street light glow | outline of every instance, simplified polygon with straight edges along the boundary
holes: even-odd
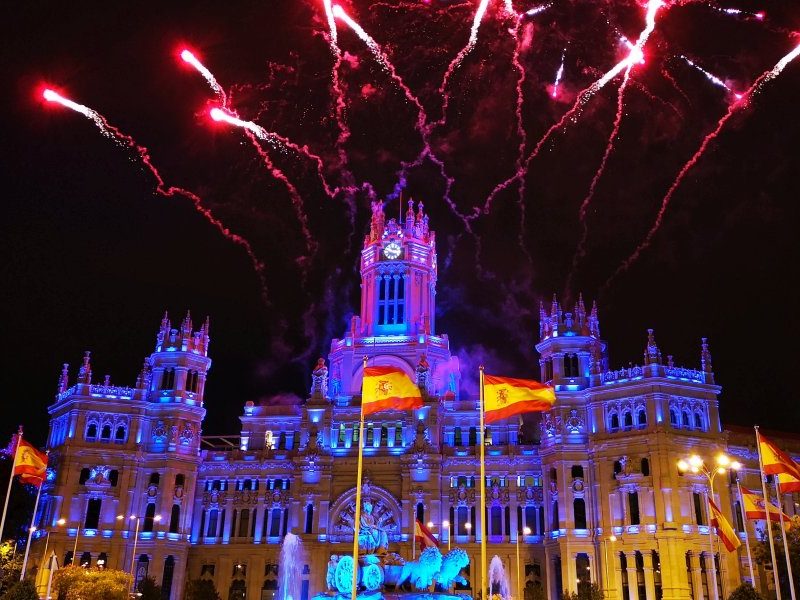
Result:
[[[731,462],[730,458],[729,458],[726,454],[722,453],[716,456],[716,461],[718,465],[719,466],[724,468],[725,467],[729,466]]]
[[[525,534],[526,536],[531,535],[532,531],[530,527],[524,527],[523,532],[524,536]]]
[[[695,454],[691,456],[690,457],[688,461],[690,466],[694,469],[694,468],[698,469],[702,466],[703,462],[702,458]]]
[[[448,520],[444,520],[442,523],[442,527],[445,529],[448,529],[450,525],[449,521]]]

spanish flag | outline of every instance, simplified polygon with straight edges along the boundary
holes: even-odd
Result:
[[[13,471],[13,475],[19,475],[23,483],[27,483],[37,486],[41,485],[45,477],[48,460],[47,454],[36,449],[34,446],[22,439],[19,439],[15,456]]]
[[[420,390],[400,368],[392,366],[365,367],[362,388],[362,408],[364,416],[386,410],[405,410],[419,408],[423,405],[422,396]]]
[[[709,503],[711,511],[711,517],[710,522],[712,526],[716,528],[718,536],[728,551],[732,552],[741,545],[741,541],[729,522],[727,520],[713,501],[709,499]]]
[[[787,474],[783,474],[777,475],[779,484],[779,489],[781,494],[797,492],[800,492],[800,480],[792,475]]]
[[[530,412],[543,412],[551,409],[556,399],[554,389],[537,381],[496,376],[484,374],[484,400],[485,422],[490,423],[519,414]]]
[[[800,466],[788,455],[782,451],[772,442],[759,433],[759,447],[761,454],[763,469],[764,474],[785,474],[790,476],[797,480],[800,480]]]
[[[414,531],[415,540],[422,549],[429,547],[438,547],[439,542],[426,526],[418,520],[415,520]]]
[[[770,502],[765,501],[762,497],[755,494],[743,486],[741,488],[742,500],[745,512],[746,518],[750,520],[765,520],[768,509],[770,521],[775,522],[780,522],[780,512],[778,508]],[[790,518],[784,514],[784,521],[787,522]]]

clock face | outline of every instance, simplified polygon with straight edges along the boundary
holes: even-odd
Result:
[[[393,260],[399,257],[401,253],[401,246],[396,242],[391,242],[385,246],[383,250],[383,253],[386,258],[390,260]]]

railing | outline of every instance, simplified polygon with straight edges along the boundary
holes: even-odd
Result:
[[[603,384],[613,383],[652,376],[678,379],[700,383],[706,383],[706,373],[700,370],[683,367],[678,367],[663,365],[651,365],[647,367],[636,365],[630,367],[607,371],[601,375],[601,380]]]

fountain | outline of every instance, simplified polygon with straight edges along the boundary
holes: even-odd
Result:
[[[373,515],[371,502],[364,500],[359,530],[359,557],[356,565],[358,588],[357,600],[469,600],[469,596],[449,594],[449,588],[456,583],[467,586],[467,581],[460,573],[469,565],[469,557],[463,549],[456,547],[443,555],[437,546],[426,547],[414,561],[407,561],[397,554],[389,551],[389,541],[387,533]],[[312,600],[351,600],[351,588],[354,563],[352,554],[331,555],[327,568],[326,582],[328,593],[318,595]],[[287,600],[292,596],[286,595],[277,600]]]
[[[299,536],[288,532],[283,541],[279,557],[279,576],[276,600],[299,600],[301,596],[302,569],[305,562],[304,552]]]
[[[501,600],[509,600],[511,596],[508,576],[506,572],[502,561],[499,556],[495,555],[491,560],[488,571],[488,575],[491,597],[493,598],[497,597]]]

